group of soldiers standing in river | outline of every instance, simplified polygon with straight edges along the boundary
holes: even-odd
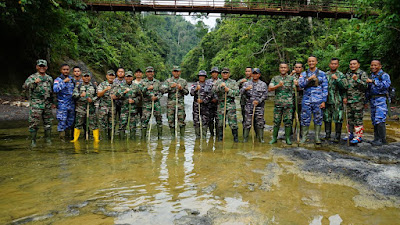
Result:
[[[172,76],[163,82],[154,78],[155,72],[153,67],[149,66],[145,71],[146,78],[142,79],[143,73],[139,68],[134,72],[118,68],[117,73],[112,70],[107,71],[106,80],[98,85],[91,80],[92,75],[88,72],[82,72],[78,66],[73,68],[73,77],[70,76],[70,67],[66,64],[61,65],[60,70],[61,75],[54,80],[47,74],[47,60],[37,60],[36,73],[28,77],[23,86],[29,93],[30,102],[29,129],[32,139],[31,146],[36,146],[36,139],[40,118],[43,120],[46,142],[51,143],[52,108],[57,107],[58,130],[61,140],[65,141],[68,136],[76,143],[82,129],[92,130],[94,141],[100,141],[100,129],[102,140],[113,139],[114,134],[122,139],[127,138],[135,139],[137,130],[141,130],[141,138],[145,139],[150,135],[149,124],[151,117],[155,117],[158,138],[162,138],[162,117],[160,100],[164,93],[168,95],[167,106],[167,117],[172,137],[176,137],[179,132],[182,138],[185,133],[185,115],[184,96],[190,94],[194,96],[193,109],[193,122],[197,138],[206,138],[209,130],[211,136],[215,136],[222,142],[227,121],[232,131],[234,141],[239,142],[235,98],[240,96],[240,103],[243,120],[243,141],[247,142],[252,126],[259,142],[264,142],[264,111],[268,91],[275,91],[272,140],[268,143],[273,144],[277,142],[280,125],[283,119],[285,130],[285,142],[290,145],[294,121],[296,124],[299,143],[306,143],[312,115],[315,129],[315,144],[321,144],[320,133],[323,120],[325,124],[325,138],[328,142],[331,138],[332,120],[335,124],[335,135],[332,141],[336,143],[340,141],[343,121],[346,114],[348,135],[344,138],[353,144],[362,143],[364,104],[369,100],[371,108],[371,117],[374,128],[374,136],[373,145],[381,145],[386,143],[386,130],[385,125],[388,109],[387,105],[388,91],[391,84],[389,75],[383,71],[380,60],[372,60],[370,65],[371,75],[361,70],[358,59],[349,60],[350,71],[344,74],[338,70],[340,59],[332,58],[329,65],[330,71],[325,73],[317,68],[317,58],[311,55],[307,61],[309,69],[303,72],[303,63],[295,63],[293,72],[289,74],[289,64],[280,62],[279,69],[280,75],[275,76],[268,85],[260,79],[261,69],[248,67],[245,70],[245,78],[236,81],[230,78],[230,68],[224,68],[220,72],[217,66],[210,70],[211,78],[207,80],[207,71],[201,70],[198,74],[198,81],[189,88],[187,81],[180,77],[181,71],[177,65],[172,68]],[[95,102],[98,102],[98,113],[96,113]],[[118,130],[114,130],[116,126],[118,120]]]

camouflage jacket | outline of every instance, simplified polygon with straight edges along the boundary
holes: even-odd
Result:
[[[246,97],[246,98],[245,102],[253,104],[251,103],[255,100],[259,102],[257,106],[258,107],[264,107],[264,103],[267,98],[268,89],[266,83],[260,80],[256,82],[252,80],[249,81],[244,83],[242,88],[240,90],[241,95]],[[245,89],[249,86],[253,86],[252,87],[249,91]]]
[[[134,104],[137,105],[139,104],[140,90],[139,85],[132,82],[131,84],[125,83],[126,84],[121,84],[118,89],[116,96],[119,98],[123,101],[123,105],[128,105],[129,103],[129,99],[130,99],[134,100]],[[130,90],[126,93],[123,93],[128,89]]]
[[[238,96],[239,92],[239,89],[236,81],[232,79],[228,78],[227,80],[221,79],[218,80],[214,85],[212,89],[213,92],[217,97],[218,102],[224,102],[225,100],[225,87],[221,87],[221,84],[224,83],[229,89],[229,91],[227,93],[227,103],[232,103],[234,104],[235,97]]]
[[[297,103],[300,104],[302,103],[303,93],[303,89],[298,86],[297,87]],[[295,81],[296,80],[298,81],[300,77],[301,74],[296,74],[296,73],[292,75]],[[294,97],[294,103],[296,99]]]
[[[164,82],[163,87],[164,91],[168,94],[168,102],[172,101],[176,101],[176,98],[177,86],[173,88],[170,86],[174,83],[179,83],[182,87],[183,88],[182,90],[178,90],[178,102],[182,104],[184,104],[184,95],[188,95],[189,93],[187,81],[181,78],[175,79],[174,77],[170,77],[172,78],[169,78]]]
[[[68,78],[71,80],[66,83],[63,80],[67,78],[65,76],[61,74],[59,77],[54,80],[53,90],[55,94],[56,92],[57,97],[57,101],[59,105],[73,105],[74,103],[72,96],[73,91],[75,87],[75,83],[73,81],[72,77],[68,76]]]
[[[343,73],[339,71],[336,71],[336,73],[333,73],[330,71],[326,73],[326,76],[328,80],[328,93],[327,104],[342,104],[344,96],[348,86],[347,80]],[[332,74],[333,75],[336,74],[337,78],[336,80],[332,78]]]
[[[143,95],[142,91],[140,87],[141,87],[141,82],[142,84],[143,78],[140,82],[136,82],[136,80],[133,80],[132,83],[136,84],[138,86],[139,90],[138,89],[139,93],[137,106],[139,107],[142,107],[143,105]]]
[[[382,95],[387,96],[388,94],[389,88],[391,84],[390,76],[382,70],[381,70],[376,74],[371,73],[371,78],[369,78],[373,80],[373,83],[369,83],[368,86],[368,93],[367,91],[368,97],[369,99],[375,96],[379,96]]]
[[[325,72],[322,71],[317,68],[314,72],[309,70],[302,72],[300,77],[299,80],[299,86],[304,89],[303,94],[303,102],[320,104],[327,101],[328,91],[328,81],[326,77]],[[310,80],[310,81],[307,79],[313,75],[316,75],[317,79],[318,80]]]
[[[281,76],[283,75],[278,75],[273,77],[270,83],[270,86],[274,86],[278,85],[282,80],[284,84],[283,86],[276,89],[275,90],[275,96],[274,101],[275,105],[282,106],[288,106],[293,105],[294,101],[294,87],[295,89],[294,81],[294,77],[289,75]]]
[[[97,93],[96,88],[93,84],[89,82],[90,83],[85,85],[84,83],[76,86],[73,93],[73,96],[76,100],[76,108],[78,111],[78,108],[85,108],[86,110],[86,106],[88,102],[87,99],[90,98],[92,99],[92,102],[90,103],[91,107],[97,99]],[[86,96],[85,97],[81,97],[81,93],[86,92]]]
[[[158,102],[161,98],[163,94],[162,89],[162,83],[158,80],[154,78],[152,80],[148,80],[148,78],[144,78],[146,79],[143,79],[139,86],[142,94],[143,96],[143,103],[151,103],[152,102],[151,97],[154,96],[158,98],[157,100]],[[149,85],[150,86],[153,85],[153,89],[152,90],[148,90]]]
[[[108,86],[111,86],[111,88],[108,92],[107,90],[102,97],[99,97],[100,102],[100,106],[112,107],[111,100],[111,95],[116,95],[116,92],[118,87],[113,84],[114,83],[110,84],[107,80],[100,83],[97,88],[97,92],[101,92],[105,90]]]
[[[53,91],[53,78],[50,76],[46,74],[44,76],[40,75],[37,71],[37,73],[33,74],[28,77],[24,83],[23,87],[29,94],[30,106],[35,108],[44,109],[46,104],[55,104],[56,102],[56,96]],[[35,83],[35,80],[38,78],[42,79],[39,83]]]
[[[347,73],[346,72],[346,77],[348,84],[348,88],[346,93],[344,97],[347,98],[348,103],[355,103],[360,102],[364,103],[365,99],[365,92],[368,86],[366,82],[367,78],[368,80],[368,75],[363,71],[359,69],[354,73],[351,71]],[[357,74],[357,81],[352,78],[353,74]]]
[[[212,78],[208,79],[207,78],[206,83],[208,83],[211,87],[211,91],[210,96],[211,94],[211,99],[209,100],[216,99],[217,99],[217,96],[216,95],[212,90],[213,87],[218,80],[221,80],[218,78],[215,80]],[[211,101],[210,104],[212,104]]]
[[[212,97],[211,92],[212,94],[212,86],[210,82],[206,82],[200,83],[202,82],[197,82],[191,85],[190,93],[193,97],[194,96],[193,100],[196,104],[199,97],[199,92],[200,94],[200,99],[203,100],[203,104],[208,104]],[[199,85],[201,86],[200,90],[196,90],[197,85]]]
[[[250,78],[243,78],[237,81],[239,89],[240,90],[242,89],[243,85],[247,82],[252,80],[251,76]],[[240,97],[240,105],[245,105],[246,103],[246,101],[247,97],[243,94],[241,92]],[[241,81],[246,81],[244,82]]]

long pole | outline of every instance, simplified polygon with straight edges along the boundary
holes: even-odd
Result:
[[[175,118],[175,138],[177,138],[178,134],[178,130],[177,132],[178,128],[178,87],[176,87],[176,103]]]
[[[345,113],[346,121],[347,135],[348,135],[347,142],[347,146],[350,146],[349,133],[350,133],[348,120],[347,105],[348,104],[344,104]]]
[[[87,113],[86,118],[86,140],[90,139],[89,138],[89,102],[87,102],[87,111],[86,115]]]
[[[224,106],[224,117],[223,121],[224,119],[223,124],[223,139],[224,141],[225,134],[226,118],[226,114],[227,98],[227,92],[225,91]]]
[[[150,141],[151,129],[152,127],[151,120],[153,116],[154,112],[154,100],[152,100],[152,104],[151,115],[149,122],[149,130],[148,137],[148,141]]]
[[[111,100],[112,116],[112,124],[111,143],[113,143],[114,133],[114,122],[115,124],[114,119],[114,101],[111,96]]]
[[[128,110],[128,122],[127,127],[126,130],[127,128],[127,133],[131,134],[130,133],[130,127],[131,113],[131,103],[128,102],[129,105]],[[127,134],[127,138],[128,140],[128,136]]]
[[[296,131],[297,141],[298,145],[300,141],[300,129],[298,127],[300,126],[298,114],[298,97],[297,86],[294,87],[295,91],[295,115],[296,127],[295,125]]]
[[[254,145],[255,140],[254,135],[255,137],[254,126],[254,121],[255,113],[256,105],[253,104],[253,108],[252,121],[252,127],[251,125],[252,133],[252,141]]]
[[[201,140],[203,138],[202,135],[203,130],[202,125],[201,109],[201,105],[198,101],[199,113],[198,117],[199,115],[200,130],[200,136]],[[198,91],[198,99],[200,99],[200,88]]]

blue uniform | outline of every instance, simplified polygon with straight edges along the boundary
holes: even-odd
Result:
[[[58,106],[57,111],[57,120],[59,121],[57,129],[58,131],[62,131],[73,126],[75,117],[75,103],[72,97],[73,92],[75,85],[74,80],[69,76],[67,76],[71,79],[67,83],[63,82],[66,77],[64,75],[60,75],[59,77],[54,80],[53,90],[57,95]]]
[[[328,81],[324,72],[317,69],[313,72],[309,70],[305,71],[307,72],[302,72],[299,79],[299,86],[304,89],[303,94],[302,104],[301,119],[301,126],[309,126],[311,121],[311,114],[315,115],[314,116],[314,125],[322,125],[323,117],[322,109],[320,108],[320,104],[327,101],[328,91]],[[306,79],[310,77],[315,74],[317,77],[317,81],[309,81]]]
[[[386,100],[388,92],[388,88],[390,87],[391,83],[390,76],[386,73],[381,70],[376,74],[371,73],[371,78],[374,82],[368,84],[368,90],[367,97],[370,101],[371,113],[371,120],[373,125],[375,125],[386,122],[386,118],[388,110]]]

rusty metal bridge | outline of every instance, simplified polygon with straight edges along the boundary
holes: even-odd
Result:
[[[207,14],[212,13],[247,15],[266,15],[289,16],[314,17],[321,18],[350,18],[363,16],[378,15],[369,8],[361,8],[361,5],[356,4],[351,0],[257,0],[253,1],[247,0],[82,0],[86,5],[85,10],[100,11],[127,11],[140,12],[144,11],[151,12],[171,12],[203,13]]]

